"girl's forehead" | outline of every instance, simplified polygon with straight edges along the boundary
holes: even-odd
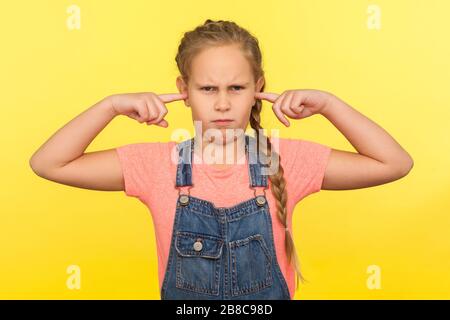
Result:
[[[213,47],[204,49],[199,52],[192,58],[191,65],[199,70],[224,69],[228,69],[229,71],[238,70],[248,67],[249,63],[241,50],[237,48],[231,47]]]
[[[210,60],[199,61],[191,66],[190,71],[190,77],[195,84],[222,83],[240,83],[244,84],[252,80],[252,74],[251,67],[247,61],[224,61],[221,59],[216,59]]]

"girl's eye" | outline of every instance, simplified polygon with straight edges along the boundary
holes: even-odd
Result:
[[[207,90],[213,88],[211,87],[202,87],[201,89],[208,92],[213,91],[211,90]],[[232,88],[236,89],[237,88],[238,88],[238,90],[233,90],[235,91],[239,91],[240,88],[241,89],[243,89],[243,87],[239,86],[233,86]]]

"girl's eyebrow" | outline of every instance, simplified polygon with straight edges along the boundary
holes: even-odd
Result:
[[[250,84],[250,82],[245,82],[247,83],[240,83],[242,84],[237,83],[229,85],[230,86],[246,86]],[[207,84],[197,84],[196,82],[196,86],[201,87],[216,87],[218,86]]]

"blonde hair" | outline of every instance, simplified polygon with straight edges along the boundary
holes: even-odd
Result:
[[[185,83],[189,82],[190,67],[193,57],[207,47],[237,44],[250,64],[253,73],[254,79],[258,79],[265,74],[262,68],[262,57],[257,38],[251,35],[248,31],[231,21],[219,20],[215,21],[207,19],[203,25],[199,25],[192,31],[185,32],[178,47],[178,51],[175,59],[177,64],[178,69]],[[281,158],[279,158],[278,172],[268,176],[272,185],[272,193],[276,201],[277,216],[285,228],[286,241],[285,242],[285,248],[289,263],[294,263],[297,279],[296,291],[298,288],[299,278],[303,283],[305,280],[300,271],[300,267],[293,239],[287,227],[287,197],[286,182],[283,175],[284,171],[281,165]],[[260,142],[260,133],[263,129],[260,124],[260,115],[262,104],[261,99],[256,99],[256,103],[252,107],[249,121],[252,128],[256,131],[257,145],[259,150]],[[267,150],[266,155],[268,159],[272,159],[272,148],[269,138],[263,135],[266,140]],[[264,91],[265,83],[262,87],[262,91]]]

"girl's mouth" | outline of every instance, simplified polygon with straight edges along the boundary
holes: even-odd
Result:
[[[230,124],[234,121],[230,119],[217,119],[212,122],[220,126],[225,126]]]

